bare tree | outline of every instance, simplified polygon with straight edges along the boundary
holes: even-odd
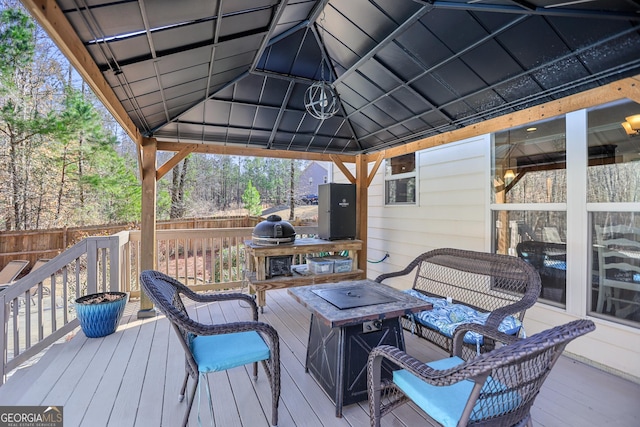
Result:
[[[189,155],[182,162],[181,164],[176,165],[173,169],[173,176],[171,190],[171,202],[170,217],[171,219],[182,218],[184,215],[186,210],[184,197],[187,172],[189,161]]]
[[[294,213],[295,207],[295,168],[294,159],[290,159],[290,190],[289,194],[290,210],[289,220],[294,220],[295,216],[295,211]]]

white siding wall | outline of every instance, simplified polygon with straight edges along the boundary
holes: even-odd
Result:
[[[489,136],[467,140],[417,152],[416,163],[418,170],[418,205],[384,206],[384,166],[380,167],[369,188],[368,235],[368,260],[379,261],[387,253],[391,256],[381,263],[367,263],[367,277],[374,278],[381,274],[403,268],[419,254],[436,248],[447,247],[484,251],[488,250],[485,227],[488,213],[487,207],[488,199],[487,188],[489,156]],[[411,284],[410,278],[389,283],[400,288],[409,288]],[[341,172],[334,167],[334,182],[347,182]]]
[[[380,260],[387,252],[391,256],[381,264],[368,263],[368,277],[375,277],[380,274],[403,268],[419,254],[437,248],[446,247],[485,250],[486,190],[487,141],[481,137],[445,146],[417,152],[416,163],[418,170],[418,205],[398,206],[384,206],[384,171],[381,167],[369,189],[369,208],[368,257],[372,260]],[[411,283],[407,280],[394,286],[410,287]]]
[[[384,167],[379,169],[369,189],[368,260],[377,262],[387,253],[391,256],[382,263],[367,263],[367,277],[374,278],[380,274],[402,269],[420,253],[436,248],[447,247],[484,251],[491,251],[490,196],[489,191],[490,139],[488,135],[417,152],[419,187],[418,205],[406,206],[384,206]],[[640,383],[640,331],[634,328],[595,318],[596,331],[570,344],[567,349],[567,354]],[[575,319],[588,317],[582,295],[586,286],[582,281],[567,281],[567,295],[577,303],[569,303],[567,310],[539,303],[527,312],[525,323],[526,332],[530,335],[546,329]],[[403,289],[411,287],[411,277],[388,282],[393,286]],[[338,168],[333,168],[333,182],[347,182]]]

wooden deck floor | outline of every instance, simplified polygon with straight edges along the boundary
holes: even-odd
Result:
[[[136,319],[137,304],[131,302],[116,333],[102,339],[87,339],[80,331],[72,340],[51,347],[36,364],[16,372],[0,389],[1,405],[63,405],[65,427],[81,426],[148,427],[180,425],[185,403],[178,403],[177,396],[184,371],[183,354],[166,319],[162,317],[140,320]],[[628,427],[640,425],[640,385],[611,375],[564,357],[552,372],[536,402],[533,414],[534,426],[613,426]],[[268,292],[268,305],[261,319],[272,324],[279,332],[281,339],[282,391],[279,412],[279,426],[368,426],[368,408],[366,402],[345,407],[342,419],[334,417],[334,406],[312,377],[303,371],[309,318],[309,313],[282,290]],[[270,395],[268,383],[263,376],[254,383],[246,367],[209,375],[213,397],[215,425],[220,427],[239,426],[268,426],[270,418]],[[233,320],[247,311],[234,302],[229,304],[192,308],[200,319]],[[411,405],[405,405],[383,420],[386,426],[409,426],[429,425]],[[442,353],[421,340],[406,334],[407,351],[426,361],[441,357]],[[205,396],[203,392],[202,425],[210,425],[210,418]],[[189,425],[198,426],[196,400]]]

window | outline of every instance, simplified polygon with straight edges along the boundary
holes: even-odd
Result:
[[[566,210],[567,192],[565,119],[562,117],[507,130],[494,135],[493,145],[492,178],[493,183],[492,202],[494,252],[518,256],[535,267],[541,277],[542,287],[540,298],[545,303],[560,306],[566,306],[566,276],[567,264],[566,247],[567,215]]]
[[[552,120],[531,124],[497,133],[494,137],[492,174],[493,178],[493,203],[566,203],[566,151],[565,122],[564,118],[557,118]]]
[[[640,104],[626,100],[589,109],[572,112],[563,117],[500,132],[492,137],[491,208],[493,248],[496,252],[520,257],[535,267],[541,276],[542,286],[540,302],[562,308],[575,315],[597,317],[634,327],[640,327],[640,133],[625,131],[621,123],[640,112]],[[576,251],[567,252],[567,235]]]
[[[640,113],[640,105],[630,101],[622,101],[588,110],[588,132],[587,205],[590,221],[590,262],[591,268],[588,312],[592,315],[638,327],[640,320],[640,213],[638,209],[640,198],[640,135],[626,132],[621,124],[626,118]]]
[[[587,201],[595,203],[618,202],[640,202],[640,197],[640,134],[631,136],[627,134],[621,124],[625,117],[640,113],[640,104],[626,101],[610,105],[605,108],[592,109],[588,113],[588,186]]]
[[[640,322],[640,212],[591,212],[592,232],[591,238],[593,250],[591,256],[592,273],[591,277],[590,308],[591,313],[600,317],[612,317],[623,323]]]
[[[392,158],[385,161],[385,205],[411,204],[416,204],[416,192],[417,174],[415,158],[415,153],[409,154]]]
[[[526,210],[501,210],[493,212],[494,234],[494,244],[495,252],[520,257],[535,268],[540,275],[542,287],[540,298],[543,302],[559,306],[566,306],[566,271],[567,267],[566,246],[566,212],[560,211]]]

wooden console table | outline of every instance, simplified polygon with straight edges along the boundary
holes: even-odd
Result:
[[[365,272],[358,268],[358,253],[362,248],[362,240],[338,240],[330,241],[313,238],[300,238],[289,244],[285,244],[268,246],[255,244],[251,241],[246,241],[245,245],[247,268],[247,278],[251,291],[256,293],[258,305],[263,312],[266,304],[266,290],[286,288],[324,283],[337,282],[348,280],[357,280],[365,277]],[[294,259],[293,264],[303,264],[307,254],[327,253],[339,253],[347,250],[352,261],[352,270],[349,272],[301,275],[296,273],[290,276],[278,276],[270,278],[266,278],[266,257],[293,255]]]

